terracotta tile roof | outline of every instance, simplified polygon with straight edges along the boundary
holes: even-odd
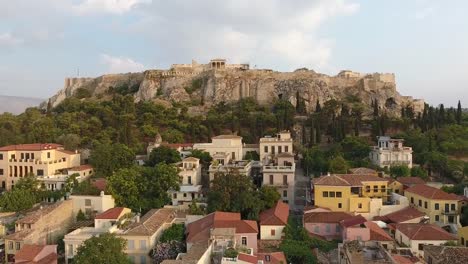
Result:
[[[15,255],[15,263],[28,264],[48,264],[57,263],[57,253],[53,252],[49,254],[40,258],[38,258],[41,252],[48,246],[32,245],[25,244]]]
[[[388,181],[387,179],[381,178],[375,175],[371,174],[335,174],[331,175],[328,175],[313,179],[312,181],[314,185],[337,186],[363,186],[362,182],[375,181]]]
[[[237,259],[242,261],[245,262],[255,264],[259,263],[258,262],[258,257],[256,256],[251,255],[243,253],[239,253]]]
[[[457,240],[457,237],[449,233],[443,229],[435,225],[431,224],[407,223],[400,224],[396,224],[396,230],[398,230],[412,240]]]
[[[194,243],[187,252],[186,254],[180,256],[180,259],[176,260],[165,260],[160,264],[197,264],[201,258],[208,248],[209,247],[208,243]]]
[[[96,215],[95,219],[119,219],[122,213],[126,208],[122,207],[113,207],[115,208],[111,208],[97,215]]]
[[[167,208],[163,208],[161,209],[152,209],[142,217],[138,223],[134,223],[130,225],[124,233],[124,235],[141,235],[150,236],[157,232],[162,225],[166,223],[172,223],[176,215],[176,210]]]
[[[101,191],[105,191],[107,184],[107,180],[104,178],[98,178],[94,179],[91,179],[91,185],[95,187],[96,188]]]
[[[407,207],[403,209],[383,216],[378,216],[374,217],[374,220],[378,220],[383,221],[387,223],[399,223],[418,218],[425,216],[426,215],[415,208],[411,207]]]
[[[28,213],[22,218],[16,221],[16,223],[21,224],[33,224],[35,223],[44,216],[45,216],[51,213],[59,207],[65,203],[72,203],[70,202],[72,201],[68,200],[67,201],[63,201],[55,203],[50,205],[44,206]]]
[[[441,263],[460,264],[464,264],[468,263],[468,247],[451,247],[443,246],[425,245],[424,250],[425,254],[429,253],[435,263]]]
[[[8,240],[21,241],[25,239],[29,236],[34,233],[34,230],[30,229],[26,229],[19,231],[6,236],[5,235],[5,240]]]
[[[408,192],[416,194],[429,199],[444,200],[454,200],[458,201],[459,199],[457,195],[447,193],[439,189],[423,184],[417,184],[405,190],[405,193]]]
[[[399,177],[395,180],[397,181],[404,185],[412,185],[421,184],[425,184],[425,182],[422,178],[418,177]]]
[[[287,225],[289,214],[289,208],[288,204],[284,203],[280,200],[275,204],[275,206],[271,208],[260,213],[259,219],[260,221],[260,225]]]
[[[258,233],[258,227],[256,221],[241,220],[240,213],[222,212],[214,212],[198,220],[188,224],[187,229],[187,241],[192,243],[197,242],[207,241],[210,236],[210,230],[213,228],[235,228],[237,233]]]
[[[283,252],[272,252],[270,253],[257,253],[258,258],[259,262],[262,259],[264,264],[281,264],[279,263],[287,264],[286,258]]]
[[[28,144],[10,145],[2,147],[0,147],[0,151],[38,151],[43,150],[54,149],[63,148],[63,146],[59,144],[51,143],[35,143],[33,144]]]
[[[213,139],[241,139],[242,137],[235,135],[219,135],[217,136],[211,138]]]
[[[310,213],[305,213],[303,217],[304,224],[305,223],[340,223],[340,221],[354,217],[352,215],[345,212],[312,212]]]
[[[81,166],[71,168],[70,170],[73,171],[77,171],[92,170],[93,168],[92,166],[88,164],[83,164],[85,165],[79,165]]]
[[[359,168],[352,168],[348,170],[353,174],[371,174],[376,175],[378,174],[377,171],[369,168],[361,167],[357,167]]]
[[[371,221],[368,221],[363,224],[370,230],[370,240],[375,241],[393,241],[392,237],[381,228],[375,223]]]
[[[341,221],[340,220],[340,225],[344,227],[348,227],[362,224],[366,222],[367,220],[361,215],[355,215],[357,216],[353,216],[350,218],[345,219]]]

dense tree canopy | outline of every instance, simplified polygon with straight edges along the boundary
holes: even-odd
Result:
[[[177,150],[170,148],[166,146],[160,146],[160,147],[153,149],[151,152],[147,162],[146,163],[147,166],[151,166],[152,167],[158,164],[163,162],[167,164],[172,164],[181,161],[181,158],[179,153]]]
[[[78,249],[77,255],[73,258],[73,263],[82,264],[96,263],[109,264],[128,264],[132,263],[124,252],[126,245],[126,240],[118,237],[114,234],[109,233],[105,233],[98,236],[94,236],[89,239],[85,240],[83,244]]]

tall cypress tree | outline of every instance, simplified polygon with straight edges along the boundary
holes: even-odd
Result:
[[[375,120],[378,118],[379,114],[379,107],[377,99],[376,98],[374,102],[373,100],[373,116]]]
[[[319,100],[317,99],[315,111],[317,113],[321,112],[321,106]]]
[[[457,124],[461,125],[462,117],[462,109],[460,100],[459,99],[458,103],[456,115],[456,120]]]

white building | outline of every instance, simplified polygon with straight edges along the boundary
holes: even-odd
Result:
[[[108,210],[115,207],[115,201],[112,195],[106,195],[102,190],[100,195],[72,195],[68,198],[73,201],[73,214],[76,216],[80,210],[84,213],[88,215],[98,214]]]
[[[188,157],[183,160],[177,164],[179,169],[180,185],[180,191],[169,190],[168,192],[171,197],[172,201],[172,205],[186,205],[190,204],[193,200],[197,199],[202,198],[201,186],[201,170],[200,159],[192,157]]]
[[[214,160],[216,154],[225,156],[227,160],[242,160],[243,156],[243,150],[242,137],[235,135],[221,135],[212,137],[212,143],[197,143],[193,145],[193,149],[202,150],[209,153]]]
[[[277,137],[264,137],[260,139],[260,160],[263,164],[262,168],[263,176],[263,185],[272,186],[276,187],[281,196],[283,201],[287,203],[290,203],[294,201],[295,171],[295,163],[293,151],[293,140],[289,131],[282,131],[275,136]]]
[[[382,136],[378,138],[378,145],[373,147],[369,157],[372,163],[380,167],[388,167],[399,165],[405,165],[411,168],[412,166],[412,147],[403,147],[403,139],[392,139],[386,136]]]
[[[80,183],[89,178],[93,173],[93,167],[89,165],[80,165],[80,166],[65,170],[66,174],[58,174],[42,176],[37,176],[37,180],[40,181],[43,186],[48,190],[54,191],[63,189],[66,185],[68,178],[72,175],[76,175],[76,180]]]

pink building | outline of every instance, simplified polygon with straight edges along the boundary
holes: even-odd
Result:
[[[257,251],[257,243],[258,227],[256,221],[246,220],[241,219],[240,213],[220,212],[214,212],[198,220],[188,224],[187,229],[187,246],[188,250],[193,245],[200,242],[205,242],[209,241],[214,243],[214,252],[218,251],[222,251],[227,248],[236,248],[240,247],[252,249],[255,254]]]
[[[394,241],[392,237],[386,232],[376,223],[371,221],[367,221],[365,218],[360,215],[358,215],[351,218],[341,221],[340,225],[343,229],[342,236],[343,241],[349,241],[356,240],[365,242],[369,241],[378,242],[386,249],[394,249]]]
[[[320,237],[327,240],[341,239],[342,235],[342,229],[340,225],[340,221],[351,218],[354,216],[344,212],[320,211],[313,211],[311,212],[306,212],[303,217],[303,225],[310,235]]]

